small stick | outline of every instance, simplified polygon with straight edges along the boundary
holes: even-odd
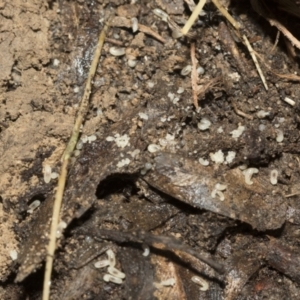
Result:
[[[260,76],[266,90],[268,90],[268,87],[265,78],[257,60],[255,53],[252,47],[249,42],[249,41],[245,35],[243,35],[243,39],[253,60],[257,70]]]
[[[271,50],[271,52],[273,52],[277,46],[278,42],[279,42],[280,32],[278,29],[277,32],[275,42]]]
[[[124,43],[121,41],[116,40],[111,38],[106,38],[106,42],[119,46],[124,47]]]
[[[114,241],[118,243],[132,242],[144,244],[148,245],[154,248],[171,251],[177,250],[189,254],[210,266],[222,275],[225,271],[224,266],[213,259],[206,256],[201,255],[198,251],[186,245],[179,240],[170,237],[164,236],[155,235],[148,232],[142,231],[122,232],[114,230],[100,229],[92,233],[92,234],[96,240],[102,239],[106,239]]]
[[[198,86],[197,88],[198,79],[198,75],[196,66],[197,64],[197,60],[195,56],[195,43],[192,43],[191,46],[191,54],[192,68],[191,77],[193,96],[193,102],[196,109],[198,112],[199,107],[198,102],[198,96],[197,92]]]
[[[146,26],[142,24],[139,24],[139,31],[140,31],[153,37],[162,43],[166,43],[166,40],[153,30],[149,27]]]
[[[250,120],[253,120],[253,117],[250,115],[245,113],[237,108],[236,104],[232,101],[232,103],[231,101],[233,107],[236,114],[246,118]]]
[[[42,300],[48,300],[50,295],[51,277],[52,270],[53,266],[54,255],[56,246],[56,235],[62,201],[65,185],[69,160],[78,140],[80,128],[83,122],[88,106],[90,96],[91,92],[91,88],[92,80],[95,74],[102,49],[104,42],[105,36],[109,26],[107,21],[104,26],[99,36],[98,42],[88,75],[84,92],[80,105],[75,123],[73,128],[71,137],[62,157],[62,165],[57,188],[53,210],[52,219],[49,238],[49,242],[47,252],[45,272],[44,278],[43,293]]]

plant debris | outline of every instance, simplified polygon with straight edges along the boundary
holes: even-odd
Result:
[[[0,255],[0,299],[40,299],[55,189],[63,152],[70,136],[99,34],[103,27],[106,13],[113,8],[116,12],[111,24],[92,86],[85,123],[79,128],[80,136],[70,161],[59,223],[51,284],[51,299],[169,299],[171,294],[173,299],[240,299],[253,298],[296,299],[299,292],[299,265],[297,257],[300,220],[299,125],[299,66],[290,41],[285,41],[285,31],[278,35],[278,30],[268,24],[281,24],[297,39],[297,16],[286,14],[289,8],[278,0],[272,5],[265,1],[262,15],[256,12],[249,1],[222,1],[222,7],[216,8],[220,1],[201,1],[203,10],[185,36],[181,31],[196,6],[194,1],[181,0],[125,1],[39,1],[17,1],[0,4],[1,33],[0,120],[0,216],[1,220]],[[268,87],[268,91],[259,77],[251,55],[257,57]],[[245,46],[243,36],[247,36],[253,49],[250,54]]]

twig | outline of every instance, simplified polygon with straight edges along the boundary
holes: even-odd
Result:
[[[102,49],[106,33],[108,29],[109,25],[109,19],[105,24],[99,36],[98,42],[88,75],[84,92],[80,105],[75,123],[73,129],[71,137],[62,157],[62,165],[57,188],[53,210],[51,226],[50,231],[49,242],[47,252],[45,273],[44,277],[43,294],[43,300],[48,300],[50,295],[51,277],[52,272],[54,255],[56,246],[56,235],[62,201],[65,185],[67,175],[67,171],[69,160],[78,140],[79,132],[80,128],[82,124],[87,111],[90,96],[91,92],[91,88],[92,80],[95,74]]]
[[[139,31],[140,31],[153,37],[162,43],[166,43],[166,40],[153,30],[149,27],[146,26],[142,24],[139,24]]]
[[[193,102],[196,109],[198,112],[199,107],[198,102],[197,88],[198,78],[197,67],[196,69],[197,64],[197,60],[195,56],[195,43],[192,43],[191,46],[191,54],[192,68],[191,77],[193,96]]]
[[[106,42],[119,46],[124,47],[124,42],[120,41],[110,38],[106,38]]]
[[[243,39],[253,60],[257,70],[260,76],[266,90],[268,90],[268,87],[265,78],[261,69],[258,62],[252,47],[249,42],[246,36],[244,35],[243,34]]]
[[[250,115],[245,113],[237,108],[236,103],[235,105],[234,101],[231,102],[233,107],[236,114],[246,118],[250,120],[253,120],[253,117]]]
[[[151,246],[158,249],[169,250],[167,251],[178,250],[190,254],[211,267],[221,274],[225,272],[224,266],[211,258],[202,255],[196,250],[183,243],[179,240],[165,236],[154,235],[148,232],[143,231],[121,232],[113,230],[97,229],[97,231],[93,232],[94,239],[105,239],[112,240],[119,243],[132,242],[144,244]]]

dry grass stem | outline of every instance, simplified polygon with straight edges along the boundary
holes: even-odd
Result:
[[[182,34],[185,35],[189,32],[190,29],[193,25],[198,17],[198,16],[203,8],[206,2],[206,0],[200,0],[199,2],[193,11],[192,14],[184,26],[181,31]]]
[[[52,272],[54,255],[56,247],[56,236],[57,228],[59,221],[60,212],[62,201],[68,169],[68,165],[70,157],[75,147],[78,140],[79,135],[79,131],[85,117],[86,112],[87,112],[91,89],[92,80],[95,74],[102,49],[105,37],[107,31],[109,26],[107,21],[104,26],[99,36],[98,42],[88,76],[83,96],[80,105],[75,123],[73,128],[71,137],[62,157],[62,164],[61,171],[59,177],[57,190],[56,192],[51,223],[48,248],[47,250],[46,265],[44,278],[43,293],[42,300],[48,300],[50,295],[51,277]]]
[[[260,67],[258,62],[254,51],[248,40],[248,38],[244,35],[243,34],[243,39],[250,54],[253,60],[257,70],[263,83],[266,90],[268,90],[268,87],[263,73]]]
[[[238,22],[233,19],[233,18],[221,4],[218,0],[212,0],[212,1],[214,4],[219,10],[223,15],[232,25],[236,30],[239,30],[241,26],[240,25]]]

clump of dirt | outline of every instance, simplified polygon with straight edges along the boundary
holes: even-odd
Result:
[[[0,82],[1,98],[0,103],[1,137],[0,152],[1,158],[0,175],[1,189],[0,193],[2,202],[1,207],[1,263],[1,280],[4,281],[11,273],[12,259],[8,254],[13,250],[19,252],[18,241],[14,230],[20,221],[18,216],[20,204],[30,201],[30,199],[21,199],[19,195],[24,195],[28,189],[38,186],[41,172],[41,165],[29,176],[22,176],[22,172],[28,172],[36,162],[36,158],[39,148],[44,147],[43,151],[46,156],[52,146],[52,151],[62,144],[57,137],[67,136],[72,124],[72,119],[67,117],[60,121],[62,127],[58,130],[62,133],[55,132],[55,124],[62,116],[57,108],[56,99],[59,95],[53,88],[53,78],[56,74],[53,67],[48,35],[50,23],[54,16],[53,11],[49,10],[48,3],[44,1],[38,3],[18,1],[11,2],[3,0],[0,5],[1,39],[0,47],[1,51],[0,60],[1,69]],[[67,128],[65,132],[61,131],[63,127]]]
[[[48,184],[44,179],[45,168],[51,166],[51,172],[59,172],[61,155],[70,135],[99,33],[109,12],[114,14],[93,84],[88,114],[70,167],[61,218],[68,227],[60,237],[51,288],[53,299],[119,299],[124,298],[171,299],[238,299],[273,296],[273,299],[294,298],[299,291],[299,246],[297,242],[300,221],[299,192],[299,112],[298,65],[294,58],[289,58],[282,39],[275,48],[276,31],[252,9],[248,1],[224,2],[233,16],[241,23],[259,59],[268,87],[264,87],[249,53],[230,26],[210,2],[204,6],[205,15],[201,16],[192,29],[194,39],[183,37],[175,39],[174,34],[188,19],[194,1],[89,1],[17,1],[0,3],[0,63],[1,67],[0,84],[1,93],[0,110],[0,217],[1,221],[0,254],[0,294],[2,299],[41,298],[42,283],[32,273],[38,269],[38,278],[42,275],[52,211],[54,191],[57,181],[54,175]],[[106,260],[110,248],[117,259],[113,266],[124,273],[125,278],[112,279],[122,284],[107,281],[109,268],[95,268],[95,262]],[[168,13],[169,19],[163,20],[152,10],[158,8]],[[43,203],[32,213],[29,206],[35,199]],[[192,105],[196,88],[199,110]],[[196,76],[193,70],[195,62],[190,52],[195,45]]]

